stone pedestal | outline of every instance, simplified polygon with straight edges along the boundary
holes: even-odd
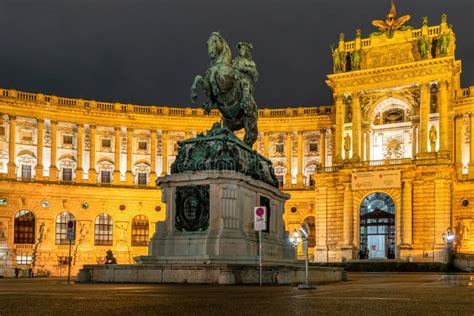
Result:
[[[138,263],[227,263],[256,264],[258,259],[258,234],[254,229],[254,206],[267,206],[267,231],[262,233],[262,247],[263,257],[266,263],[294,263],[296,258],[294,250],[288,241],[288,236],[284,229],[283,217],[284,203],[290,196],[261,181],[257,181],[248,176],[229,171],[206,171],[194,173],[180,173],[158,178],[157,182],[162,189],[162,197],[167,206],[166,221],[157,223],[156,234],[152,237],[149,249],[149,256],[136,258]]]

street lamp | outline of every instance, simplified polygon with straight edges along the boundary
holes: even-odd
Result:
[[[305,283],[298,285],[298,289],[316,289],[316,285],[309,282],[308,277],[309,269],[308,246],[308,239],[310,231],[308,223],[304,221],[299,228],[297,232],[295,228],[293,231],[293,235],[289,238],[290,242],[294,248],[297,248],[300,243],[303,242],[303,252],[305,256]]]
[[[447,263],[448,269],[449,271],[452,267],[452,259],[453,241],[454,241],[456,236],[451,230],[452,229],[448,227],[445,234],[444,232],[443,235],[443,239],[446,243],[447,249]]]

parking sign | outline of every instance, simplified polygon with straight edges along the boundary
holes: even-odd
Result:
[[[67,222],[67,232],[66,236],[68,241],[74,241],[75,239],[75,221],[71,221],[71,220]]]
[[[266,207],[264,206],[258,206],[254,208],[254,229],[257,231],[261,231],[266,230]]]

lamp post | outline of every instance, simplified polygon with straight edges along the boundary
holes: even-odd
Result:
[[[448,227],[445,234],[444,232],[443,235],[443,239],[446,243],[447,249],[447,265],[448,271],[452,269],[452,258],[453,244],[453,240],[454,242],[456,235],[450,230],[452,229]]]
[[[308,242],[309,232],[310,232],[308,223],[306,221],[299,227],[298,232],[294,229],[293,234],[290,238],[291,244],[296,248],[298,247],[299,243],[303,242],[303,252],[305,256],[305,283],[298,285],[298,289],[316,289],[316,285],[309,282],[308,277],[309,269],[308,246]]]

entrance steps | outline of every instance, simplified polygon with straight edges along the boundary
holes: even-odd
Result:
[[[367,259],[365,260],[351,260],[343,262],[314,263],[310,264],[325,267],[340,267],[349,272],[447,272],[447,266],[445,263],[433,262],[411,262],[399,260],[385,260]]]

